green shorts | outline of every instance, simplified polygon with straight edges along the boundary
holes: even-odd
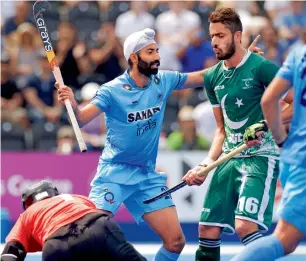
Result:
[[[273,214],[273,207],[277,180],[279,172],[279,161],[273,158],[253,156],[252,157],[238,158],[231,159],[218,167],[213,174],[209,186],[204,202],[199,224],[203,225],[223,227],[223,233],[235,234],[235,218],[251,221],[258,224],[261,231],[266,232],[271,223]]]

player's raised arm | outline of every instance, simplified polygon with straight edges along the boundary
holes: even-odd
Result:
[[[187,79],[182,89],[190,88],[203,87],[204,83],[204,76],[205,74],[211,67],[204,69],[203,70],[190,73],[187,74]],[[258,35],[250,45],[248,49],[252,52],[257,53],[261,55],[263,55],[263,51],[258,47],[257,48],[257,44],[260,38],[260,35]]]
[[[80,126],[81,127],[85,125],[99,115],[102,111],[98,106],[92,103],[87,104],[86,106],[81,109],[78,108],[78,105],[74,97],[74,94],[71,88],[67,86],[63,86],[62,88],[58,88],[58,83],[56,83],[55,86],[57,89],[58,98],[59,102],[63,104],[66,99],[69,99],[72,107],[74,111],[76,118],[77,119]]]

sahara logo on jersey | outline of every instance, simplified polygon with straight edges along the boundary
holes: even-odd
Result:
[[[154,114],[159,113],[161,110],[161,105],[158,106],[150,108],[140,111],[133,112],[129,112],[127,116],[127,122],[129,123],[146,120],[151,118]]]

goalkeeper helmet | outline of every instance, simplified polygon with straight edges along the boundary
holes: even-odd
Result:
[[[22,200],[23,208],[26,209],[34,203],[41,200],[59,195],[58,189],[50,182],[45,180],[42,180],[42,181],[33,185],[26,189],[25,190],[22,194]]]

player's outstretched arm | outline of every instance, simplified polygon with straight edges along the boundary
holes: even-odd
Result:
[[[264,116],[277,144],[282,144],[287,137],[287,133],[284,126],[282,121],[279,102],[283,94],[291,87],[291,83],[288,81],[279,77],[275,77],[265,92],[262,98],[261,103],[262,108]]]
[[[66,99],[69,99],[77,120],[80,126],[81,127],[85,125],[96,117],[101,113],[101,110],[96,106],[90,103],[81,109],[78,108],[78,105],[74,97],[74,96],[73,92],[71,88],[67,86],[64,86],[60,88],[59,87],[58,83],[56,83],[55,86],[57,90],[58,99],[60,103],[64,104]]]
[[[17,241],[13,240],[15,241],[11,241],[6,244],[3,251],[1,255],[1,261],[23,261],[25,258],[27,253],[26,253],[25,249],[21,243]]]
[[[203,70],[190,73],[187,74],[187,79],[182,89],[190,88],[203,87],[204,83],[204,73],[212,67],[210,67]],[[249,50],[252,52],[257,53],[261,55],[263,55],[263,54],[262,50],[258,47],[257,48],[257,44],[260,38],[260,35],[258,35],[251,44],[248,49]]]
[[[200,163],[198,167],[189,170],[183,178],[184,182],[185,180],[189,186],[196,185],[200,185],[205,181],[206,177],[207,176],[198,177],[198,173],[202,167],[212,164],[214,161],[218,159],[222,152],[222,148],[224,141],[226,135],[225,134],[223,115],[221,107],[214,107],[213,110],[217,125],[217,127],[215,131],[213,139],[212,144],[207,157]]]

